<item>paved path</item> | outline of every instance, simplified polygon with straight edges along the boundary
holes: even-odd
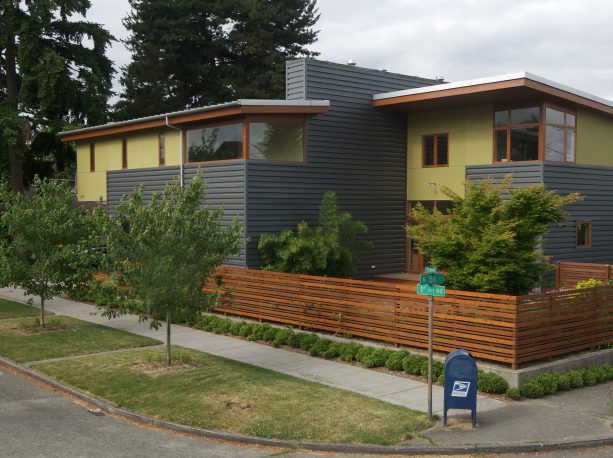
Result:
[[[317,358],[256,343],[206,332],[178,325],[172,325],[172,344],[178,345],[305,379],[354,392],[419,411],[427,412],[427,385],[420,382],[338,362]],[[165,339],[165,327],[157,331],[150,329],[148,323],[139,323],[136,316],[125,316],[111,320],[97,314],[94,306],[60,298],[56,298],[46,302],[46,309],[59,314],[161,340]],[[490,398],[478,396],[478,412],[484,412],[501,408],[507,403]],[[0,297],[22,302],[29,300],[21,290],[10,288],[0,288]],[[442,415],[443,401],[443,388],[435,385],[433,389],[433,411]]]

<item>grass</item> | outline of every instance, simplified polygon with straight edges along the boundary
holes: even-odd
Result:
[[[199,352],[182,349],[179,363],[189,363],[196,367],[161,374],[149,375],[141,369],[143,365],[163,359],[163,349],[149,349],[138,351],[100,355],[37,365],[36,369],[122,407],[147,415],[191,426],[269,438],[347,443],[396,444],[408,439],[430,425],[424,414],[360,395]]]
[[[33,306],[27,305],[6,300],[0,298],[0,320],[15,318],[35,317],[40,315],[40,310]],[[50,314],[50,312],[46,312],[45,315]]]
[[[89,323],[63,316],[54,316],[50,323],[49,329],[41,330],[35,325],[37,318],[33,317],[0,320],[0,355],[18,362],[26,362],[127,348],[139,347],[159,344],[159,341],[106,327]]]

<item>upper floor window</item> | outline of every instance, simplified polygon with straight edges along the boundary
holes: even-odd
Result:
[[[545,111],[546,123],[544,152],[545,150],[545,160],[550,161],[558,161],[575,162],[576,117],[575,113],[568,111],[546,106]]]
[[[165,165],[166,152],[165,145],[165,135],[164,133],[160,133],[158,137],[158,150],[159,164],[160,166]]]
[[[122,140],[121,159],[122,165],[122,169],[127,169],[128,167],[128,156],[127,141],[128,140],[124,139]]]
[[[90,165],[90,172],[94,172],[95,170],[95,145],[94,143],[90,143],[89,147]]]
[[[238,159],[242,157],[243,143],[243,123],[236,123],[234,124],[220,125],[190,130],[186,133],[187,162],[201,162],[234,159]]]
[[[422,164],[424,167],[443,166],[448,166],[448,134],[436,134],[432,135],[424,135],[422,138]]]
[[[523,161],[539,160],[540,109],[537,105],[533,107],[512,109],[508,110],[496,111],[494,117],[494,132],[495,162]]]
[[[253,159],[281,161],[302,161],[304,154],[304,135],[303,122],[279,121],[275,122],[249,122],[249,145],[248,158]]]

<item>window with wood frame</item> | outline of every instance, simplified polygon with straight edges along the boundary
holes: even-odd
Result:
[[[188,130],[186,133],[186,156],[187,162],[203,162],[234,159],[239,159],[243,157],[243,122],[228,124],[213,125],[195,129]]]
[[[545,105],[545,130],[544,159],[547,161],[570,162],[575,162],[576,126],[576,113],[571,111]]]
[[[422,166],[427,167],[448,166],[449,153],[448,148],[448,134],[431,134],[422,136]]]
[[[540,106],[531,106],[527,107],[496,111],[494,115],[494,130],[495,162],[530,161],[534,161],[539,160]]]
[[[164,133],[160,133],[158,137],[158,151],[159,165],[161,166],[165,165],[166,152],[165,147],[165,135]]]
[[[127,169],[128,167],[128,159],[127,140],[125,139],[122,140],[121,153],[121,157],[122,169]]]
[[[588,247],[592,246],[592,222],[581,221],[576,223],[576,248]]]
[[[304,159],[304,119],[297,119],[267,120],[262,122],[254,121],[249,122],[249,146],[248,155],[249,159],[291,162],[302,162]]]
[[[94,143],[90,143],[89,148],[90,168],[90,172],[95,172],[95,145]]]

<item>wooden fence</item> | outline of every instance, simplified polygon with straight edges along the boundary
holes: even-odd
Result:
[[[613,287],[605,286],[591,289],[520,297],[447,290],[445,298],[435,298],[434,315],[434,349],[444,353],[459,347],[468,350],[477,358],[509,364],[514,368],[530,362],[593,348],[602,344],[613,342]],[[415,285],[396,284],[300,275],[227,267],[219,272],[224,276],[225,288],[232,298],[230,302],[216,308],[218,312],[335,333],[360,337],[418,348],[427,348],[428,334],[428,309],[427,298],[416,294]]]
[[[613,279],[613,266],[606,264],[597,264],[577,262],[561,261],[557,263],[556,278],[558,287],[575,287],[578,282],[590,279],[601,280],[605,285],[609,280]]]

